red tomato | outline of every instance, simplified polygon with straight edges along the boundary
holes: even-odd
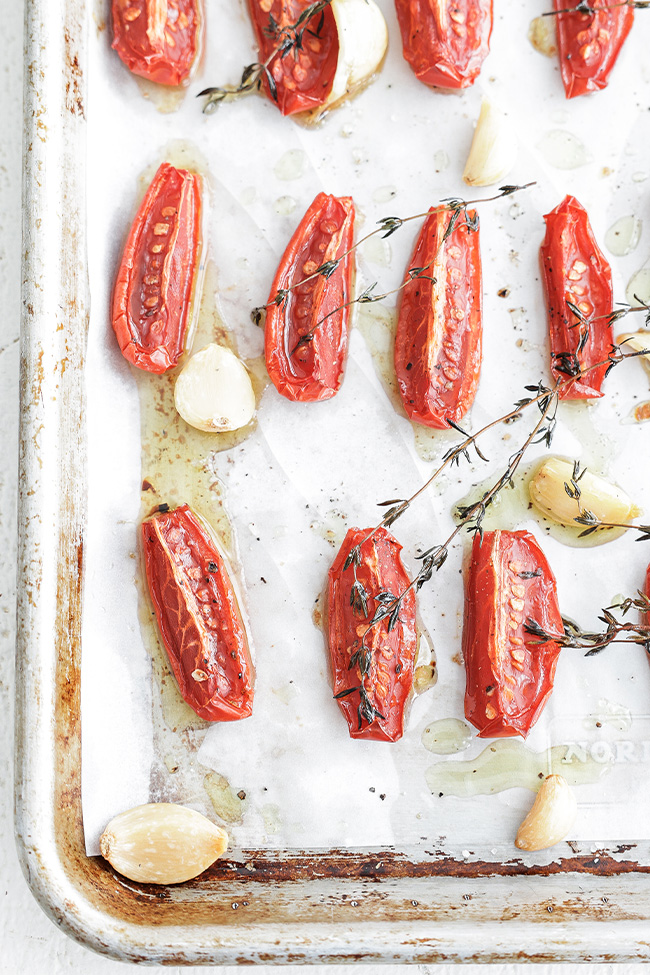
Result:
[[[633,7],[626,5],[608,7],[604,0],[596,6],[604,7],[593,13],[575,11],[558,13],[556,17],[558,46],[561,72],[567,99],[605,88],[610,74],[634,20]],[[565,10],[571,5],[562,0],[554,0],[555,11]]]
[[[417,644],[415,593],[410,590],[401,604],[396,625],[388,631],[388,617],[370,628],[370,622],[376,610],[392,597],[400,596],[410,583],[400,557],[401,546],[387,530],[380,528],[375,531],[371,539],[363,542],[371,530],[350,529],[329,572],[328,612],[329,646],[335,696],[348,723],[350,737],[396,742],[403,734],[404,709],[412,687]],[[366,594],[366,607],[351,604],[355,579]],[[360,544],[360,565],[345,568],[350,551]]]
[[[295,34],[282,35],[281,31],[296,24],[300,16],[314,0],[248,0],[248,5],[259,48],[259,61],[266,63],[274,81],[276,98],[272,95],[268,82],[264,79],[264,90],[277,104],[284,116],[311,110],[322,105],[331,91],[337,66],[339,51],[338,31],[332,9],[328,6],[307,21],[301,34],[302,41],[283,54],[279,52],[284,38],[293,38]]]
[[[480,375],[482,336],[482,278],[478,228],[469,232],[461,215],[448,238],[443,239],[453,213],[447,207],[432,209],[421,230],[408,269],[424,268],[423,274],[413,277],[407,272],[399,307],[395,349],[395,366],[399,389],[406,412],[411,419],[427,426],[443,429],[448,427],[447,420],[459,421],[473,403]],[[467,214],[469,221],[475,220],[475,211]]]
[[[120,347],[125,358],[138,368],[157,374],[163,373],[177,365],[184,351],[190,322],[196,272],[201,252],[201,177],[188,171],[176,169],[168,163],[162,163],[147,191],[130,230],[121,261],[113,293],[112,323]]]
[[[228,721],[249,717],[252,711],[254,675],[247,636],[234,587],[218,545],[205,525],[186,504],[171,511],[162,512],[143,522],[142,533],[147,580],[162,639],[181,693],[187,704],[202,718],[209,721]]]
[[[202,39],[203,15],[201,0],[112,0],[113,42],[112,46],[126,66],[134,73],[157,83],[173,86],[178,86],[187,80],[200,52]]]
[[[493,0],[399,0],[394,0],[402,37],[403,53],[419,80],[429,85],[447,89],[461,89],[472,85],[480,72],[484,60],[488,53],[493,20]]]
[[[480,737],[525,736],[539,716],[552,690],[559,649],[555,642],[542,643],[524,627],[528,618],[533,619],[548,633],[563,633],[563,624],[557,598],[555,578],[544,555],[533,536],[525,531],[494,531],[475,536],[466,587],[463,650],[466,672],[465,716],[478,729]]]
[[[567,196],[555,209],[545,216],[546,234],[540,253],[549,320],[552,374],[556,379],[567,380],[572,374],[606,360],[613,342],[612,326],[609,320],[613,310],[613,296],[610,266],[596,243],[586,211],[574,197]],[[602,397],[601,389],[608,367],[606,363],[565,386],[559,394],[564,400]],[[589,323],[588,327],[569,306],[568,302],[574,305]]]
[[[343,378],[348,349],[350,309],[343,306],[352,299],[354,260],[349,251],[353,243],[355,209],[351,197],[336,198],[320,192],[304,215],[283,256],[272,285],[265,327],[265,352],[267,369],[274,385],[281,394],[292,401],[315,401],[331,398],[339,389]],[[304,280],[329,260],[339,262],[329,276],[319,275]],[[302,281],[278,304],[274,300],[280,292]]]

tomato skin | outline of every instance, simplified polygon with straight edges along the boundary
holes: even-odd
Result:
[[[152,373],[161,374],[177,365],[184,352],[190,321],[195,280],[201,252],[201,177],[188,171],[176,169],[165,161],[159,168],[147,191],[130,230],[121,260],[113,293],[112,324],[122,353],[132,365]]]
[[[135,74],[157,83],[172,86],[182,85],[188,79],[201,51],[203,28],[203,13],[202,0],[112,0],[113,41],[112,46],[126,66]]]
[[[341,307],[351,300],[354,274],[354,257],[348,252],[353,245],[355,211],[353,199],[346,197],[338,198],[320,192],[308,209],[285,250],[272,285],[265,327],[265,353],[267,369],[275,388],[289,400],[311,402],[328,399],[335,395],[342,383],[348,351],[350,309]],[[339,264],[329,277],[317,276],[293,289],[280,305],[273,302],[279,291],[301,281],[325,262],[339,259]],[[312,339],[296,348],[302,337],[308,334],[323,319],[322,323],[315,328]]]
[[[452,215],[448,208],[431,209],[419,235],[408,268],[426,268],[422,276],[411,279],[407,271],[399,305],[395,350],[395,366],[399,390],[405,410],[410,419],[430,427],[448,429],[447,419],[458,422],[472,405],[480,377],[482,350],[482,275],[478,229],[470,231],[459,219],[446,241],[442,241]],[[468,218],[473,221],[476,212],[469,211]]]
[[[463,650],[466,672],[465,716],[479,731],[479,737],[526,736],[540,714],[552,690],[560,647],[554,642],[543,643],[525,629],[525,621],[530,617],[550,633],[563,633],[563,624],[557,598],[555,578],[534,536],[529,531],[484,531],[482,543],[479,534],[475,534],[465,593],[465,615],[463,633]]]
[[[568,195],[555,209],[545,216],[546,234],[540,250],[542,273],[548,312],[551,354],[551,370],[555,379],[566,381],[570,374],[557,367],[568,361],[582,370],[607,359],[613,340],[612,324],[607,320],[613,310],[613,297],[611,269],[595,240],[586,211],[574,197]],[[608,368],[606,363],[565,385],[560,392],[561,399],[588,399],[602,396],[601,387]],[[583,327],[566,304],[567,300],[579,307],[591,322],[587,341],[582,350],[578,350]]]
[[[328,6],[308,23],[304,33],[302,47],[292,49],[283,57],[278,53],[271,61],[268,67],[275,81],[277,100],[271,94],[268,83],[265,79],[262,88],[285,116],[318,108],[325,102],[332,88],[339,55],[338,31],[332,9]],[[269,0],[247,0],[250,15],[259,48],[259,60],[264,63],[278,47],[278,38],[269,33],[272,18],[280,28],[292,26],[313,0],[273,0],[269,7]],[[317,32],[322,16],[322,26],[316,37],[308,31]]]
[[[395,0],[397,15],[402,36],[404,57],[412,68],[419,80],[429,85],[446,89],[462,89],[472,85],[480,72],[484,60],[488,53],[493,21],[493,0]]]
[[[567,99],[606,88],[612,70],[634,21],[634,9],[628,5],[598,10],[594,13],[573,12],[557,13],[556,17],[558,48],[562,78]],[[570,5],[563,0],[554,0],[555,11],[565,10]],[[600,6],[606,7],[604,0]]]
[[[246,630],[226,562],[208,529],[186,504],[171,511],[158,513],[142,524],[142,535],[147,581],[164,645],[182,697],[198,716],[208,721],[236,721],[252,714],[254,674]]]
[[[372,538],[363,542],[372,529],[349,529],[329,573],[328,606],[329,648],[335,696],[361,685],[362,677],[360,664],[350,667],[351,657],[361,645],[361,639],[379,603],[373,596],[387,591],[398,597],[409,586],[409,579],[400,557],[401,545],[386,529],[378,528]],[[402,602],[398,621],[391,631],[387,631],[387,619],[369,629],[366,645],[371,652],[370,669],[363,682],[370,704],[384,717],[376,717],[370,722],[359,717],[360,693],[355,691],[339,698],[338,703],[348,723],[350,737],[383,741],[397,741],[403,734],[404,708],[411,691],[417,648],[416,612],[415,595],[411,589]],[[367,615],[355,613],[350,603],[351,592],[355,577],[353,566],[343,568],[351,549],[360,544],[361,562],[356,568],[356,577],[367,593]]]

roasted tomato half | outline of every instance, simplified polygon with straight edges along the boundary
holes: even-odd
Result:
[[[613,334],[610,319],[613,309],[613,292],[610,266],[596,243],[586,211],[574,197],[568,195],[555,209],[545,216],[546,234],[540,252],[543,279],[547,303],[550,334],[551,368],[555,379],[567,380],[575,374],[576,380],[561,388],[560,397],[566,399],[580,399],[602,397],[601,387],[608,368],[607,357],[611,349]],[[581,376],[577,375],[584,370],[590,370]],[[605,365],[589,368],[601,362]]]
[[[176,169],[168,163],[163,163],[155,174],[131,227],[121,260],[113,293],[112,324],[121,350],[126,359],[138,368],[154,373],[163,373],[177,365],[186,347],[190,325],[195,284],[202,247],[201,230],[201,178],[189,171]]]
[[[497,531],[475,535],[466,586],[463,649],[466,673],[465,716],[479,731],[479,737],[526,736],[540,714],[552,690],[559,649],[555,641],[543,642],[525,628],[527,620],[534,620],[546,633],[563,634],[563,623],[558,604],[555,578],[533,535],[525,531]]]
[[[200,53],[203,27],[203,10],[201,0],[112,0],[113,47],[127,67],[134,73],[158,83],[177,87],[188,79]]]
[[[419,80],[429,85],[446,89],[460,89],[473,85],[488,53],[493,21],[493,0],[394,0],[402,37],[404,57],[411,66]]]
[[[404,709],[412,687],[417,644],[415,593],[411,589],[404,597],[392,627],[388,616],[371,626],[376,613],[405,591],[410,582],[400,557],[401,546],[389,532],[382,528],[373,531],[369,529],[350,529],[329,572],[328,612],[329,646],[335,696],[348,724],[350,737],[396,742],[403,734]],[[358,546],[359,558],[346,567],[351,551]]]
[[[571,5],[562,0],[554,0],[554,10],[559,11],[556,15],[558,47],[561,72],[567,99],[607,87],[610,73],[617,59],[623,44],[632,26],[634,18],[634,7],[623,4],[609,4],[605,2],[594,4],[590,13],[577,10],[566,11]]]
[[[292,401],[316,401],[331,398],[339,389],[343,378],[348,349],[350,309],[346,305],[351,301],[354,275],[354,258],[350,252],[353,242],[355,209],[352,198],[339,198],[320,193],[303,217],[282,258],[271,288],[265,328],[265,352],[267,369],[274,385],[281,394]],[[316,270],[332,261],[334,265],[321,274],[315,274]]]
[[[236,594],[226,562],[215,539],[208,528],[186,504],[173,510],[159,513],[142,523],[142,537],[148,586],[165,648],[182,696],[188,705],[202,718],[209,721],[228,721],[249,717],[252,712],[254,675],[247,634]]]
[[[475,212],[469,211],[466,218],[456,219],[452,232],[445,238],[453,212],[444,207],[432,210],[426,219],[416,243],[407,273],[399,307],[395,349],[395,365],[399,390],[406,412],[412,420],[430,427],[448,428],[448,419],[457,422],[473,403],[480,375],[482,342],[482,279],[478,224]]]
[[[312,4],[312,0],[248,0],[248,5],[259,49],[259,61],[265,63],[270,59],[268,69],[273,79],[273,88],[265,78],[263,86],[265,91],[277,104],[284,116],[319,108],[327,98],[332,88],[338,62],[339,48],[337,28],[332,10],[327,6],[298,27],[302,38],[300,44],[293,44],[288,52],[282,53],[283,42],[294,38],[295,32],[291,30],[298,22],[300,17]]]

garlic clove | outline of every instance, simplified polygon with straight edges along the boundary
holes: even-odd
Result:
[[[647,373],[650,375],[650,330],[646,330],[633,333],[625,333],[617,337],[616,341],[619,345],[623,343],[623,351],[643,352],[647,349],[649,354],[638,356]]]
[[[335,19],[338,34],[339,50],[337,66],[332,86],[325,102],[310,114],[314,117],[318,117],[351,95],[360,87],[371,78],[380,66],[387,50],[388,40],[388,31],[385,18],[374,0],[331,0],[331,9]]]
[[[510,121],[488,99],[484,98],[482,104],[472,143],[463,174],[463,180],[470,186],[485,186],[497,183],[514,167],[517,155],[517,139]]]
[[[539,468],[529,483],[530,498],[534,505],[542,514],[556,522],[584,531],[585,526],[574,521],[580,514],[580,510],[592,512],[599,521],[614,523],[626,523],[639,514],[640,510],[623,490],[601,477],[593,474],[587,470],[579,479],[580,496],[579,501],[568,495],[565,484],[570,486],[573,473],[573,463],[557,457],[552,457],[545,461]]]
[[[574,824],[577,812],[577,803],[574,792],[562,776],[553,774],[544,780],[531,809],[519,827],[515,841],[516,847],[522,850],[533,852],[551,847],[565,838]]]
[[[101,855],[109,861],[116,871],[131,880],[142,883],[163,884],[182,883],[199,875],[226,851],[228,839],[224,830],[193,809],[171,803],[150,803],[133,808],[118,815],[109,822],[100,839]]]
[[[193,355],[183,368],[176,381],[174,396],[176,410],[189,425],[206,432],[221,432],[237,430],[251,422],[255,412],[255,397],[250,377],[245,367],[234,353],[214,342]]]

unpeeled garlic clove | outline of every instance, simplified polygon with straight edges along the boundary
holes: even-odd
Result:
[[[109,822],[100,839],[101,854],[120,874],[136,882],[158,884],[171,884],[182,883],[199,875],[226,851],[228,839],[226,832],[196,811],[174,803],[150,803],[133,808],[116,816]]]
[[[519,827],[515,841],[516,847],[522,850],[533,852],[551,847],[565,838],[573,825],[577,812],[577,802],[574,793],[562,775],[551,774],[544,780],[531,809]]]
[[[650,330],[633,333],[625,333],[617,337],[616,341],[618,345],[623,345],[623,352],[627,351],[642,352],[648,350],[649,355],[641,355],[639,358],[647,373],[650,375]]]
[[[234,353],[222,346],[212,343],[192,356],[182,370],[176,381],[174,396],[176,410],[189,425],[206,432],[222,432],[240,429],[251,421],[255,412],[255,396],[250,377],[245,367]]]
[[[514,167],[517,155],[517,140],[510,121],[488,100],[484,98],[482,104],[472,143],[463,174],[463,179],[469,186],[485,186],[497,183]]]
[[[553,456],[543,463],[530,481],[529,490],[531,501],[542,514],[561,524],[583,530],[585,526],[578,523],[574,520],[580,516],[580,509],[591,512],[598,521],[613,523],[626,523],[639,514],[639,509],[622,489],[587,470],[579,479],[580,496],[579,501],[568,495],[565,484],[570,486],[574,471],[573,463]]]

